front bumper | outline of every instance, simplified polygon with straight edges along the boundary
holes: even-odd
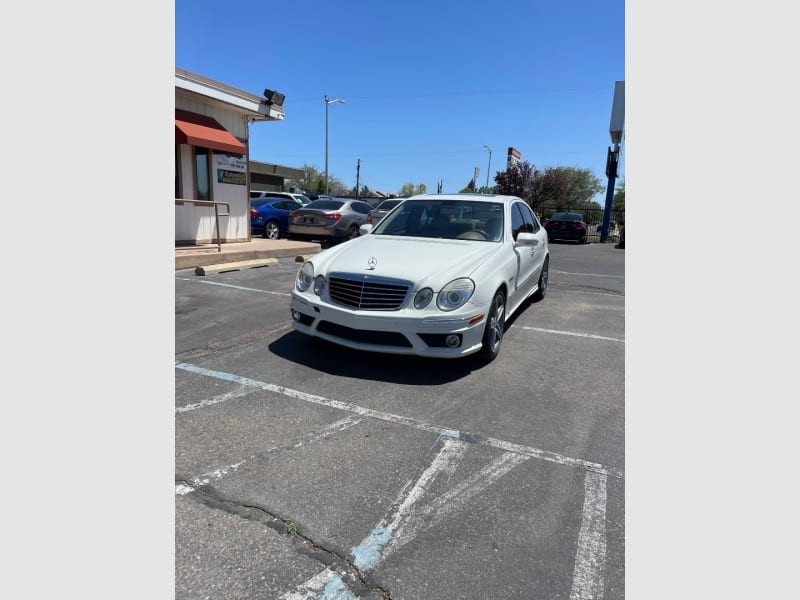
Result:
[[[315,295],[302,294],[293,289],[290,305],[293,317],[292,324],[296,331],[353,349],[375,352],[445,358],[458,358],[477,352],[481,347],[487,311],[469,304],[454,312],[422,316],[422,312],[412,308],[405,308],[394,311],[369,311],[350,309],[325,302]],[[457,347],[447,347],[445,340],[451,333],[461,338]]]

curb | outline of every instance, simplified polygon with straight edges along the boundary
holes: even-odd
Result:
[[[275,258],[267,258],[265,259],[258,259],[225,263],[221,263],[205,266],[199,266],[195,268],[195,275],[207,275],[213,273],[217,273],[241,270],[243,269],[264,267],[275,264],[279,261]]]
[[[192,269],[199,267],[206,267],[234,262],[240,262],[250,260],[261,260],[269,258],[284,258],[295,257],[300,253],[306,252],[308,256],[315,254],[321,250],[319,244],[306,244],[302,246],[297,246],[281,248],[267,249],[232,251],[221,253],[210,251],[194,253],[176,253],[175,260],[175,270]]]

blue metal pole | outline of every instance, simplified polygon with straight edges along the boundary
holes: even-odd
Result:
[[[601,231],[600,242],[603,243],[607,242],[615,188],[615,182],[618,168],[619,152],[619,144],[615,144],[614,151],[609,146],[608,150],[606,172],[608,179],[608,183],[605,204],[603,220]]]

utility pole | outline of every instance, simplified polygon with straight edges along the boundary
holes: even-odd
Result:
[[[618,175],[620,148],[624,132],[625,94],[625,81],[616,81],[615,86],[612,107],[611,119],[609,131],[614,148],[608,147],[606,170],[608,181],[604,212],[603,221],[601,228],[600,242],[605,243],[608,238],[611,214],[614,194],[615,180]]]
[[[359,197],[359,188],[360,166],[360,159],[361,158],[357,159],[357,166],[356,187],[356,199],[360,198]]]
[[[486,145],[484,145],[484,148],[488,151],[489,155],[489,160],[487,169],[486,180],[486,193],[489,193],[489,177],[490,173],[491,165],[492,150]]]
[[[327,195],[329,191],[328,174],[328,108],[331,103],[345,103],[344,99],[329,99],[327,95],[324,96],[325,106],[325,194]]]

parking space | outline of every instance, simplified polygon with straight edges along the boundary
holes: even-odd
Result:
[[[486,366],[472,359],[439,361],[352,351],[303,336],[291,330],[287,300],[298,265],[284,260],[268,267],[199,277],[187,271],[176,271],[176,597],[351,598],[624,598],[624,252],[602,245],[552,245],[550,284],[546,299],[528,306],[511,320],[499,358]]]

